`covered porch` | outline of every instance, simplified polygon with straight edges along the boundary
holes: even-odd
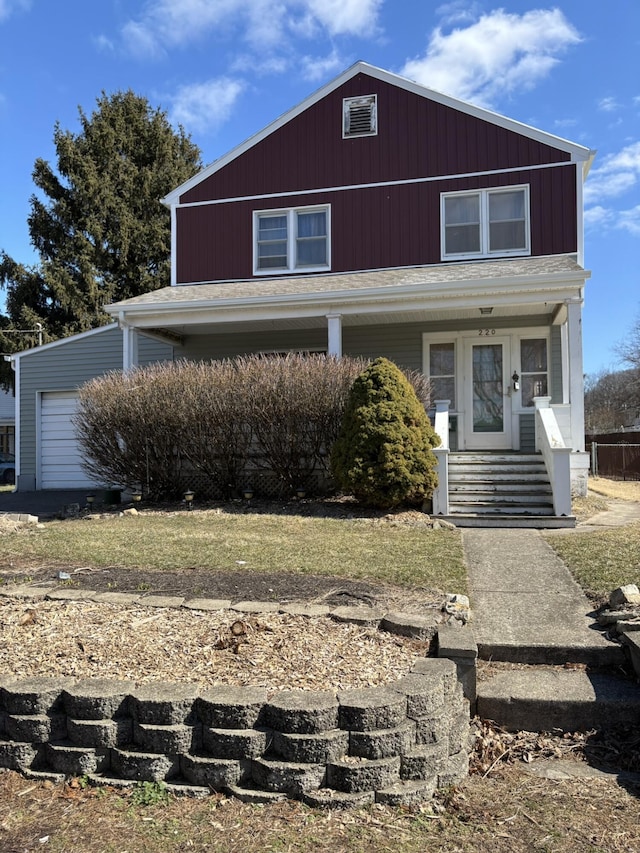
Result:
[[[434,512],[449,515],[449,455],[454,452],[531,452],[543,455],[552,484],[555,516],[570,516],[571,493],[585,493],[588,461],[584,451],[584,429],[581,313],[584,284],[589,275],[569,256],[556,256],[318,276],[288,277],[170,287],[107,307],[123,332],[123,370],[137,366],[139,335],[150,336],[172,344],[175,358],[210,360],[257,352],[324,352],[333,356],[388,357],[404,369],[419,370],[429,376],[434,392],[433,420],[442,440],[439,489],[434,501]]]

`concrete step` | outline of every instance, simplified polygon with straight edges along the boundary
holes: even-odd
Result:
[[[484,478],[466,479],[458,479],[452,480],[450,477],[449,482],[450,492],[462,493],[467,492],[497,492],[507,494],[547,494],[552,492],[549,481],[538,480],[524,482],[520,479],[511,481],[500,480],[496,481]]]
[[[477,501],[481,503],[523,503],[532,504],[539,503],[546,504],[551,503],[548,496],[548,492],[536,489],[520,492],[503,491],[502,489],[489,488],[487,489],[457,489],[449,491],[449,499],[459,503],[466,501]]]
[[[478,684],[477,697],[477,713],[481,718],[491,720],[511,731],[549,731],[556,729],[571,731],[605,728],[623,724],[637,724],[640,719],[640,685],[615,676],[582,671],[530,667],[519,670],[509,670]]]
[[[444,516],[437,516],[443,520],[448,521],[460,528],[489,528],[506,529],[511,528],[552,529],[575,528],[576,524],[576,516],[565,516],[526,514],[511,514],[507,511],[499,514],[477,514],[469,511],[464,512],[461,508],[458,512]]]
[[[479,500],[475,501],[458,501],[450,502],[449,509],[449,514],[453,516],[474,514],[479,515],[489,515],[493,514],[518,516],[525,515],[553,515],[553,505],[544,503],[517,503],[499,502],[493,503]]]

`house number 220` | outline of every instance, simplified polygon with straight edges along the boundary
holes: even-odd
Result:
[[[486,328],[488,329],[479,329],[478,331],[478,335],[481,336],[491,336],[495,335],[496,331],[495,329],[490,329]]]

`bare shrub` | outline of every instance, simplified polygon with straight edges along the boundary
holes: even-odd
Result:
[[[129,487],[142,486],[150,497],[174,496],[182,489],[182,458],[175,441],[181,430],[176,418],[175,402],[177,395],[175,372],[170,364],[159,363],[124,374],[113,372],[93,380],[79,390],[78,411],[74,419],[78,439],[83,451],[83,467],[92,478]]]
[[[245,408],[245,394],[241,389],[242,378],[235,362],[225,360],[211,363],[180,362],[174,370],[178,386],[175,404],[178,423],[182,425],[179,440],[181,452],[195,470],[204,474],[215,492],[228,498],[239,488],[247,462],[252,439],[251,427],[247,420]]]
[[[351,384],[365,364],[362,360],[350,358],[338,359],[321,355],[303,355],[290,353],[284,357],[252,355],[240,358],[236,361],[244,402],[244,409],[255,440],[255,461],[258,466],[271,470],[277,477],[284,494],[302,486],[309,487],[314,469],[328,470],[328,451],[338,433],[343,411]]]
[[[211,363],[185,361],[150,365],[124,375],[114,372],[89,382],[80,390],[78,412],[74,420],[84,458],[83,466],[92,478],[129,487],[142,486],[149,498],[166,498],[180,495],[195,471],[206,481],[202,491],[229,497],[241,489],[250,466],[272,471],[283,495],[301,487],[313,489],[313,473],[318,470],[328,472],[330,451],[339,431],[351,384],[367,365],[362,359],[290,354],[283,358],[253,355]],[[428,382],[418,372],[407,375],[425,405],[429,396]]]

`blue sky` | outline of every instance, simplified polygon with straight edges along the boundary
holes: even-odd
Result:
[[[585,372],[592,373],[620,366],[613,348],[640,314],[640,8],[639,0],[613,0],[608,4],[569,0],[550,5],[522,0],[438,3],[427,0],[74,0],[0,0],[0,188],[0,247],[19,262],[35,263],[26,223],[33,186],[31,172],[37,156],[56,164],[52,138],[56,120],[63,129],[78,131],[78,105],[90,114],[100,93],[131,89],[167,111],[172,121],[184,125],[209,163],[289,109],[359,58],[599,151],[586,186],[586,265],[593,275],[587,286],[584,319]]]

